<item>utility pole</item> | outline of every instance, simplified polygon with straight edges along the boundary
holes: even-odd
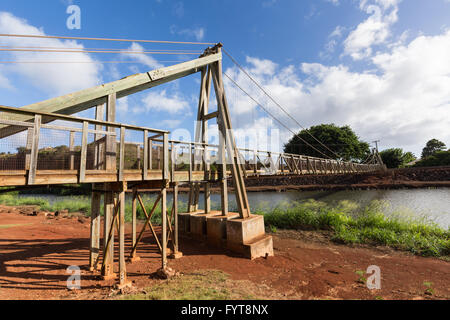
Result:
[[[377,154],[379,150],[378,149],[378,143],[382,141],[379,140],[376,140],[372,142],[375,143],[376,147],[376,148]]]

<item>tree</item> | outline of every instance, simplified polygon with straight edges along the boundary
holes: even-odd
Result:
[[[300,154],[310,156],[323,158],[324,154],[328,157],[347,161],[354,160],[364,161],[370,154],[369,144],[359,140],[358,136],[355,134],[349,126],[339,127],[333,124],[323,124],[311,127],[308,131],[304,130],[300,131],[298,135],[293,136],[288,143],[284,145],[284,153]],[[323,146],[311,136],[312,135],[334,152],[332,152]]]
[[[382,159],[384,164],[389,168],[397,168],[405,166],[408,163],[415,160],[417,158],[410,152],[406,152],[405,154],[401,148],[392,148],[390,149],[384,150],[380,152],[380,155]]]
[[[428,141],[426,145],[423,149],[421,158],[424,159],[434,154],[439,151],[444,151],[446,147],[445,143],[442,142],[436,139],[432,139]]]
[[[415,167],[421,167],[442,166],[449,166],[450,164],[450,150],[446,151],[439,151],[434,153],[433,155],[421,160],[415,164]]]

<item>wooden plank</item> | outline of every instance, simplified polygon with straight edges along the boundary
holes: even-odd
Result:
[[[82,138],[81,143],[81,147],[80,168],[80,175],[79,179],[80,183],[81,183],[85,182],[86,172],[87,151],[88,145],[87,147],[88,130],[88,126],[89,124],[86,120],[83,124]]]
[[[35,184],[38,160],[39,146],[40,129],[42,118],[40,115],[36,115],[34,121],[33,138],[30,161],[30,168],[28,176],[28,184],[31,185]]]
[[[202,119],[202,120],[207,121],[218,117],[218,111],[214,112],[213,112],[209,114],[204,115]]]

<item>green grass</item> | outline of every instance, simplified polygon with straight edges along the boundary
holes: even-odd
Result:
[[[35,197],[19,197],[14,194],[5,194],[0,196],[0,204],[11,206],[20,206],[33,205],[39,207],[41,210],[55,212],[53,211],[67,210],[70,212],[79,212],[84,213],[90,215],[91,204],[90,197],[82,196],[73,197],[54,202],[52,204],[46,199]]]
[[[302,202],[296,202],[288,204],[283,204],[264,214],[266,225],[271,228],[306,230],[331,230],[333,240],[340,243],[349,244],[362,244],[383,245],[425,256],[450,256],[450,230],[444,230],[431,222],[419,219],[407,218],[400,212],[387,217],[384,213],[387,205],[378,201],[374,201],[363,209],[353,202],[343,201],[334,206],[312,200]]]
[[[197,272],[177,277],[158,283],[151,287],[145,289],[143,293],[126,296],[119,298],[123,300],[211,300],[254,299],[253,295],[248,293],[245,285],[238,287],[231,285],[228,274],[221,271],[211,270],[202,270]]]

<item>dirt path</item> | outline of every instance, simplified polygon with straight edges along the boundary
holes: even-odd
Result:
[[[274,235],[275,257],[251,261],[237,257],[218,249],[214,249],[190,240],[181,240],[181,249],[185,255],[181,260],[169,260],[169,266],[179,272],[186,273],[209,269],[220,270],[231,275],[231,279],[251,281],[258,286],[258,296],[297,299],[450,299],[450,263],[439,259],[418,257],[384,248],[353,248],[330,243],[325,235],[315,232],[302,232],[282,231]],[[51,218],[21,215],[16,211],[0,206],[0,299],[104,299],[109,298],[114,281],[99,281],[98,275],[87,272],[89,237],[89,220],[84,218]],[[154,278],[153,274],[161,265],[155,246],[148,232],[144,239],[144,244],[138,251],[142,261],[127,265],[129,279],[133,281],[135,287],[144,288],[161,281]],[[370,291],[359,279],[358,270],[365,271],[370,264],[381,267],[382,289]],[[67,277],[66,268],[72,264],[82,268],[82,289],[75,291],[66,290]],[[425,292],[429,287],[432,291],[430,295]]]

